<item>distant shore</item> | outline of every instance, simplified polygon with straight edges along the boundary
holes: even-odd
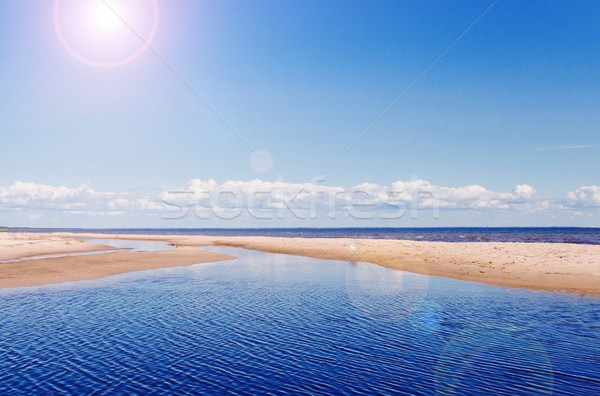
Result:
[[[1,233],[0,244],[3,248],[0,260],[20,258],[24,253],[30,256],[52,253],[83,251],[73,249],[106,250],[106,246],[81,242],[82,238],[162,241],[178,246],[175,250],[155,252],[120,252],[31,260],[0,264],[0,287],[30,286],[75,280],[92,279],[124,272],[231,259],[231,256],[201,251],[202,246],[226,246],[327,259],[368,262],[391,268],[424,274],[505,286],[591,295],[600,295],[600,245],[552,243],[470,242],[431,242],[382,239],[318,238],[296,238],[253,236],[140,235],[80,233],[27,234]],[[17,235],[29,238],[27,250],[18,246]]]

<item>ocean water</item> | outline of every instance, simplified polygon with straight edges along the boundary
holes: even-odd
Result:
[[[0,291],[0,395],[43,394],[113,395],[120,394],[437,394],[600,394],[600,299],[571,295],[504,288],[395,271],[369,264],[329,261],[227,248],[209,248],[238,256],[237,260],[124,274],[94,281],[74,282],[35,288],[7,289]]]
[[[510,242],[600,244],[600,228],[556,227],[493,227],[489,228],[481,227],[451,227],[447,228],[257,228],[239,229],[215,228],[181,229],[174,228],[168,229],[30,229],[12,228],[11,231],[37,232],[53,232],[58,231],[79,232],[114,233],[194,235],[259,236],[301,237],[308,238],[337,238],[342,237],[351,238],[421,240],[427,241],[470,242]]]

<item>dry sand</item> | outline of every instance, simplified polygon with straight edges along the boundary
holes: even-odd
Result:
[[[0,233],[1,260],[6,262],[0,262],[0,288],[30,286],[38,286],[62,282],[97,279],[111,275],[134,271],[187,265],[232,259],[236,257],[221,254],[203,251],[197,248],[186,247],[155,252],[114,252],[85,255],[77,255],[47,258],[34,258],[32,257],[59,254],[115,250],[109,246],[81,241],[78,237],[71,237],[53,234],[18,234]],[[9,262],[4,261],[24,257],[23,261]]]
[[[600,295],[600,245],[532,243],[470,242],[436,242],[366,239],[324,238],[227,237],[195,237],[186,239],[182,238],[171,242],[192,246],[201,246],[205,244],[240,247],[262,251],[306,256],[327,259],[368,262],[391,268],[418,273],[505,286],[596,295]]]
[[[89,242],[85,242],[80,239],[51,234],[13,233],[2,232],[0,235],[0,261],[38,256],[38,255],[61,254],[65,254],[106,250],[113,250],[114,248],[107,246]]]
[[[105,238],[165,241],[181,247],[171,252],[167,251],[151,253],[113,253],[44,260],[47,269],[64,268],[63,262],[80,269],[45,274],[50,283],[67,280],[88,279],[139,269],[146,269],[231,258],[227,256],[182,248],[209,246],[230,246],[277,253],[281,253],[328,259],[369,262],[391,268],[426,274],[507,286],[595,295],[600,295],[600,246],[571,244],[478,242],[435,242],[365,239],[323,238],[235,237],[150,235],[62,234],[33,234],[42,241],[48,238],[61,238],[72,241],[82,238]],[[7,264],[0,264],[0,287],[20,285],[28,278],[27,273],[30,266],[40,264],[41,260],[16,262],[9,271]],[[105,256],[116,260],[114,265],[107,264]],[[173,265],[178,255],[187,256]],[[7,284],[4,279],[12,275],[12,283]],[[0,233],[0,240],[11,234]],[[39,276],[36,284],[42,284]],[[70,279],[58,279],[62,276]],[[154,258],[149,261],[146,256]]]

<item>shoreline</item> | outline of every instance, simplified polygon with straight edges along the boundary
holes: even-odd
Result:
[[[124,272],[231,259],[232,256],[206,252],[199,249],[204,246],[237,247],[273,253],[289,254],[324,259],[367,262],[390,268],[423,274],[477,282],[502,286],[600,296],[600,245],[591,245],[556,243],[484,242],[434,242],[403,240],[379,239],[270,237],[258,236],[213,236],[67,233],[29,234],[42,241],[46,239],[76,241],[85,238],[92,238],[165,242],[177,246],[175,250],[155,252],[137,252],[101,253],[90,255],[19,261],[10,272],[14,276],[27,271],[28,266],[41,262],[49,269],[57,270],[65,267],[65,262],[79,268],[79,272],[63,273],[63,276],[96,276],[92,278],[65,279],[61,281],[92,279]],[[7,287],[5,279],[7,263],[0,265],[0,288]],[[55,282],[59,275],[48,276],[46,284]],[[112,267],[104,264],[107,258],[116,262]],[[103,270],[89,272],[91,267]],[[43,275],[39,275],[38,282],[43,281]],[[107,246],[95,244],[101,247],[104,251]]]
[[[0,256],[0,273],[0,289],[37,286],[67,282],[98,279],[113,275],[138,271],[189,265],[235,259],[234,256],[204,251],[198,248],[188,247],[150,252],[133,252],[101,244],[83,241],[78,237],[54,234],[15,234],[1,233],[0,238],[0,245],[2,249]],[[58,257],[42,257],[47,255],[61,255]]]
[[[0,235],[0,262],[12,260],[25,260],[29,258],[46,255],[56,255],[93,252],[105,250],[108,251],[117,249],[113,247],[96,243],[84,241],[79,238],[74,238],[62,236],[55,234],[46,234],[45,238],[40,238],[45,234],[19,233],[2,232]]]

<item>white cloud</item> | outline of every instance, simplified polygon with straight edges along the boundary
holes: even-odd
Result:
[[[567,194],[567,203],[572,206],[595,207],[600,207],[600,186],[594,185],[588,186],[583,186]]]
[[[319,180],[308,183],[288,183],[281,180],[273,182],[258,179],[247,181],[227,181],[222,183],[212,180],[192,179],[181,189],[164,189],[159,193],[136,194],[129,192],[98,192],[88,183],[75,188],[18,182],[6,187],[0,186],[0,212],[24,212],[37,218],[42,213],[49,217],[52,213],[70,216],[116,217],[129,215],[147,217],[176,219],[191,215],[203,219],[215,218],[222,219],[252,218],[257,219],[334,219],[343,218],[396,219],[405,216],[414,216],[417,210],[431,217],[443,210],[513,214],[548,213],[594,207],[600,207],[600,186],[581,186],[564,197],[538,197],[535,188],[526,184],[518,184],[509,192],[493,191],[477,184],[457,187],[439,186],[424,180],[398,181],[385,185],[366,182],[347,188],[336,186],[328,186]]]
[[[513,190],[516,195],[520,197],[527,198],[531,198],[536,192],[536,190],[532,187],[528,185],[524,184],[520,184],[516,186],[515,186],[514,190]]]
[[[0,186],[0,207],[16,210],[52,210],[61,211],[68,214],[112,215],[116,213],[164,210],[164,204],[157,202],[156,198],[146,197],[140,197],[130,193],[100,192],[95,191],[88,183],[76,188],[70,188],[63,186],[55,186],[20,182],[16,182],[8,187]]]

